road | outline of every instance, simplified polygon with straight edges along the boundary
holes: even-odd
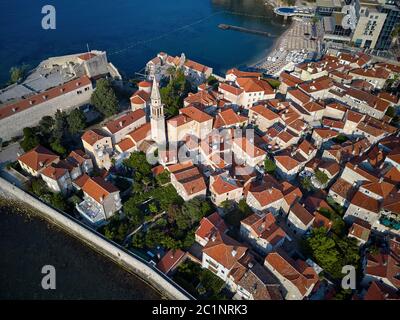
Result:
[[[23,152],[18,142],[16,142],[11,144],[6,147],[4,147],[0,153],[0,168],[10,162],[14,161],[18,158],[18,154],[22,154]]]

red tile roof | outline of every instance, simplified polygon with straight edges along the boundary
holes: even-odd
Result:
[[[146,115],[144,110],[143,109],[139,109],[134,111],[128,112],[128,113],[106,123],[106,128],[113,134],[123,129],[139,120],[144,119]]]
[[[83,192],[85,193],[95,200],[99,203],[103,203],[102,202],[109,194],[120,191],[119,190],[119,189],[109,182],[105,181],[103,178],[99,177],[94,177],[87,179],[82,188]]]
[[[86,76],[76,79],[72,80],[61,85],[45,91],[39,94],[34,95],[21,100],[15,103],[9,104],[0,108],[0,120],[11,116],[16,113],[23,111],[41,104],[42,103],[47,102],[52,99],[63,95],[70,92],[86,86],[91,84],[90,79]]]
[[[27,166],[36,171],[37,171],[49,165],[55,161],[59,160],[59,156],[58,156],[49,150],[44,147],[39,145],[33,149],[27,152],[19,157],[18,160],[25,164]]]
[[[91,130],[85,131],[86,132],[82,135],[81,139],[90,145],[92,145],[92,146],[98,141],[106,137],[108,137],[107,136],[103,134],[100,130],[96,129]]]
[[[172,249],[167,252],[157,264],[156,267],[161,271],[166,274],[168,274],[171,270],[176,268],[178,264],[182,261],[185,256],[185,252],[179,249],[173,250],[175,249]]]
[[[224,221],[221,217],[217,212],[214,212],[214,213],[206,217],[202,218],[202,219],[199,226],[196,231],[196,235],[199,237],[208,241],[215,232],[225,233],[228,229],[228,228]]]

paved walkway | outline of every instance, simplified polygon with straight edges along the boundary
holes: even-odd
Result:
[[[18,153],[22,155],[23,151],[18,142],[15,142],[3,148],[0,152],[0,168],[10,162],[11,162],[15,161],[18,157]]]

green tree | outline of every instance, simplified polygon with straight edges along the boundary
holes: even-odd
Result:
[[[62,211],[67,211],[68,206],[63,196],[59,193],[53,193],[51,197],[50,204],[54,207]]]
[[[26,152],[32,149],[40,144],[40,141],[38,137],[32,128],[28,127],[27,127],[23,129],[23,139],[20,143],[21,148]]]
[[[69,130],[69,132],[73,135],[80,132],[81,131],[85,128],[86,124],[86,120],[83,111],[77,108],[71,111],[68,116],[67,119]]]
[[[137,233],[132,236],[132,246],[138,248],[143,248],[145,245],[145,241],[144,237],[142,233]]]
[[[169,182],[170,182],[170,174],[168,170],[164,170],[164,171],[156,176],[157,183],[161,186]]]
[[[23,79],[25,76],[28,69],[28,66],[24,64],[25,65],[19,66],[15,66],[10,69],[10,84],[15,83]]]
[[[151,173],[151,166],[147,161],[145,153],[141,152],[133,152],[128,159],[124,160],[124,164],[129,167],[133,169],[137,172],[142,176],[150,175]]]
[[[313,186],[310,178],[308,177],[304,177],[300,182],[301,186],[304,190],[309,191],[313,190]]]
[[[272,160],[267,157],[264,162],[264,168],[265,172],[270,173],[268,174],[272,174],[274,173],[276,169],[276,165]]]
[[[29,188],[31,192],[40,197],[47,193],[49,193],[49,191],[46,184],[42,179],[38,178],[32,178],[31,181],[30,188]]]
[[[59,140],[56,140],[50,144],[52,150],[56,153],[63,156],[66,156],[67,152],[66,148],[61,144]]]
[[[218,84],[218,80],[215,76],[211,75],[212,76],[208,77],[207,82],[208,85],[213,86],[217,85]]]
[[[108,117],[112,115],[117,113],[118,107],[118,101],[115,93],[109,81],[105,79],[99,79],[96,83],[96,88],[91,97],[91,103],[95,106],[97,110],[105,116]]]
[[[47,138],[49,138],[55,125],[55,121],[53,117],[49,116],[44,116],[39,122],[39,126],[38,126],[40,134],[44,137]]]
[[[131,198],[123,204],[123,211],[131,223],[132,223],[133,227],[137,227],[142,224],[144,220],[144,216],[143,212],[139,209],[137,204],[134,198]]]
[[[315,173],[315,176],[318,181],[323,185],[324,185],[329,181],[329,177],[323,172],[318,169],[317,169]]]

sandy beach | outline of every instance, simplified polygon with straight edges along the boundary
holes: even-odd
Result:
[[[279,75],[284,70],[292,70],[296,64],[300,63],[319,51],[320,45],[318,39],[311,39],[311,35],[313,34],[313,26],[310,19],[304,18],[293,18],[291,22],[288,24],[288,28],[275,42],[272,48],[267,52],[265,57],[251,66],[251,67],[260,69],[271,75]],[[321,26],[317,23],[315,29],[317,34]]]

